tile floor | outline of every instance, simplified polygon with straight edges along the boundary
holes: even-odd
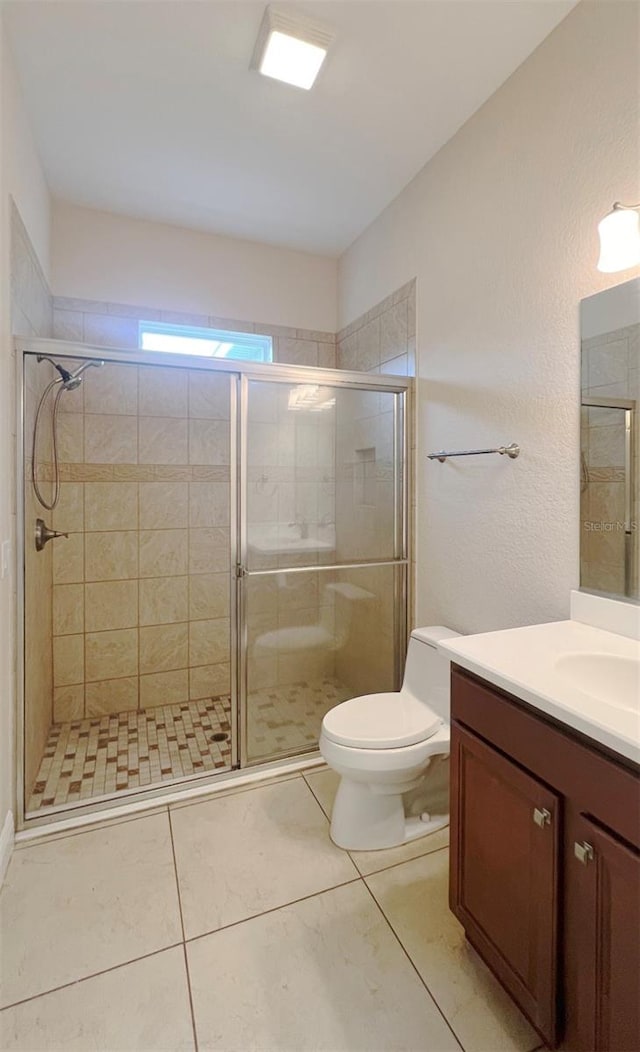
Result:
[[[53,725],[50,730],[39,771],[29,800],[28,813],[54,810],[62,806],[155,784],[182,780],[201,774],[229,771],[231,767],[231,703],[228,695],[135,711],[129,711]],[[284,685],[252,692],[249,698],[248,755],[253,763],[316,749],[323,715],[335,705],[351,696],[352,692],[334,678],[326,678]],[[213,735],[227,734],[226,740],[215,741]]]
[[[162,782],[177,780],[197,774],[229,770],[231,765],[230,697],[217,697],[181,704],[169,705],[58,724],[51,726],[40,767],[29,802],[28,812],[33,812]],[[227,734],[226,741],[213,741],[213,734]]]
[[[466,942],[447,906],[447,830],[391,851],[343,853],[330,842],[327,816],[337,781],[332,771],[318,769],[247,788],[228,790],[195,803],[160,807],[153,812],[16,849],[0,897],[0,1046],[3,1050],[96,1052],[210,1050],[218,1052],[460,1052],[532,1052],[541,1042]]]

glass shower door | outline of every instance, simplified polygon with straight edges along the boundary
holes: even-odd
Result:
[[[239,565],[241,738],[242,764],[253,764],[316,749],[323,715],[337,703],[362,693],[396,689],[405,648],[406,626],[406,575],[404,391],[340,385],[242,378],[241,440],[240,557]]]

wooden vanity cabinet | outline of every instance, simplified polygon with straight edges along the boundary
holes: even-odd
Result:
[[[568,1052],[640,1052],[640,784],[636,770],[494,687],[454,666],[452,670],[451,825],[450,905],[471,942],[549,1046],[561,1045]]]

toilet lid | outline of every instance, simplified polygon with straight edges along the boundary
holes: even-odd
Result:
[[[380,749],[399,748],[423,741],[431,737],[442,724],[441,719],[427,706],[409,694],[385,692],[358,697],[339,704],[328,712],[323,719],[323,731],[327,738],[338,744],[365,749]]]

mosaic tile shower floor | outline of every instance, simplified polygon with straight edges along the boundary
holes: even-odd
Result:
[[[53,725],[50,730],[43,758],[29,803],[29,812],[58,806],[201,773],[230,769],[230,698],[222,697],[133,711]],[[211,735],[226,732],[228,739],[220,742],[211,741]]]
[[[184,703],[131,711],[59,724],[51,726],[40,767],[29,802],[28,813],[59,807],[138,788],[231,769],[231,704],[228,695]],[[336,680],[326,679],[275,687],[253,692],[248,700],[250,714],[248,752],[252,761],[308,750],[317,744],[322,717],[332,707],[351,696],[351,692]],[[214,741],[213,735],[227,734],[226,740]]]

